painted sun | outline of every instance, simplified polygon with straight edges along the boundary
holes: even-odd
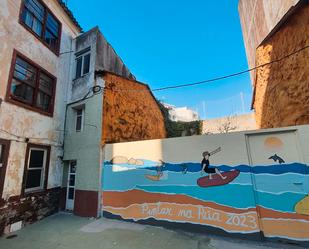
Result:
[[[282,148],[283,144],[282,140],[280,138],[276,137],[267,137],[264,142],[264,146],[269,149],[278,149]]]

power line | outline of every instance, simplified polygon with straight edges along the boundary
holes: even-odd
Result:
[[[25,136],[27,137],[17,135],[7,131],[0,128],[0,132],[3,132],[7,134],[16,138],[18,139],[10,139],[10,140],[22,143],[27,143],[26,140],[26,139],[39,140],[47,140],[51,142],[56,142],[50,145],[52,145],[56,147],[59,146],[57,147],[62,147],[62,143],[61,145],[58,141],[47,138],[33,137],[29,137]]]
[[[241,75],[255,70],[260,68],[283,60],[308,48],[309,48],[309,45],[307,45],[295,51],[280,58],[261,65],[245,70],[235,73],[210,79],[205,80],[191,83],[175,85],[168,86],[159,88],[151,89],[152,92],[178,88],[187,87],[203,84],[207,83],[221,80]],[[138,92],[144,92],[149,90],[145,90],[123,89],[113,89],[104,87],[104,89],[109,90],[117,91]],[[75,51],[65,51],[60,53],[60,55],[73,52]],[[16,6],[19,11],[19,6],[15,5],[17,4],[12,4],[15,8]]]
[[[170,86],[154,89],[151,91],[160,91],[170,89],[185,87],[197,85],[207,83],[224,79],[237,76],[242,74],[247,73],[260,68],[274,63],[279,62],[287,58],[308,48],[309,48],[309,45],[306,46],[287,55],[280,58],[261,65],[254,67],[250,69],[245,70],[235,73],[219,77],[202,81],[191,83],[178,85]]]
[[[174,85],[158,88],[157,88],[150,90],[154,92],[157,91],[161,91],[165,90],[172,89],[187,87],[204,84],[207,83],[221,80],[237,76],[253,71],[271,64],[279,62],[287,58],[304,50],[308,48],[309,48],[309,45],[306,46],[301,48],[297,50],[278,59],[273,60],[267,63],[245,70],[231,74],[214,78],[196,82],[184,84]],[[121,89],[117,89],[105,88],[106,90],[121,91],[128,91],[137,92],[148,91],[146,90]]]
[[[274,63],[279,62],[287,58],[308,48],[309,48],[309,45],[307,45],[295,51],[280,58],[261,65],[245,70],[235,73],[210,79],[205,80],[197,82],[190,83],[184,84],[174,85],[158,88],[152,89],[150,90],[154,92],[156,91],[160,91],[185,87],[193,86],[207,83],[222,80],[228,78],[234,77],[240,75],[253,71],[260,68]],[[107,87],[103,88],[107,90],[119,91],[140,92],[146,91],[148,90],[143,90],[123,89],[114,89],[106,88]],[[60,55],[73,52],[75,51],[65,51],[60,53]],[[15,4],[11,3],[11,4],[19,10],[19,6]],[[64,0],[66,1],[66,6],[68,0]]]

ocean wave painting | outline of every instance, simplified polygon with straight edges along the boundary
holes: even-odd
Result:
[[[265,174],[274,174],[295,173],[309,175],[309,169],[308,165],[299,163],[289,163],[291,164],[278,165],[278,164],[266,166],[260,165],[262,166],[237,165],[233,166],[223,165],[212,165],[222,171],[229,171],[233,169],[239,170],[239,171],[244,173]],[[184,165],[187,169],[187,172],[200,172],[201,168],[201,163],[189,162],[182,163],[165,163],[165,164],[162,170],[164,171],[177,172],[182,172]],[[139,166],[127,164],[118,164],[119,167],[139,169],[141,168],[156,171],[158,162],[147,160],[143,160],[146,164]],[[104,165],[114,165],[107,161]]]
[[[102,176],[102,190],[103,214],[108,217],[163,226],[168,226],[208,233],[212,232],[246,238],[280,240],[288,240],[309,246],[309,156],[308,152],[309,126],[297,126],[268,130],[260,130],[248,132],[236,132],[224,134],[138,141],[134,142],[112,144],[105,147],[105,159]]]
[[[104,211],[109,213],[118,214],[123,218],[136,220],[152,218],[176,222],[188,222],[194,224],[207,224],[216,227],[220,227],[224,230],[228,229],[237,233],[253,233],[257,232],[259,222],[270,226],[274,226],[273,220],[281,220],[294,219],[298,222],[305,221],[309,224],[309,216],[296,213],[295,206],[307,197],[308,191],[305,187],[309,185],[309,168],[306,164],[296,163],[277,165],[260,166],[238,165],[233,166],[223,165],[214,165],[223,175],[227,172],[239,172],[231,181],[226,184],[208,187],[203,187],[196,184],[201,177],[201,164],[196,162],[178,163],[167,163],[161,164],[154,161],[138,159],[143,161],[143,165],[131,165],[127,163],[119,164],[114,164],[108,161],[104,163],[103,187],[105,195]],[[115,202],[115,198],[125,198],[125,204],[122,199]],[[258,221],[258,213],[263,217]]]
[[[166,166],[163,170],[167,173],[167,178],[160,181],[154,182],[142,176],[149,174],[153,174],[157,171],[155,167],[141,167],[134,170],[120,171],[113,172],[113,167],[110,163],[106,162],[104,169],[105,172],[103,180],[106,191],[125,191],[134,189],[138,189],[153,193],[182,194],[196,198],[205,201],[212,201],[219,204],[240,208],[249,208],[255,206],[256,201],[263,207],[286,212],[294,212],[294,205],[307,195],[302,185],[292,184],[300,180],[305,181],[309,181],[309,175],[296,173],[300,171],[300,169],[304,172],[308,172],[309,166],[295,163],[289,165],[279,166],[281,168],[287,168],[293,171],[288,173],[287,170],[279,169],[276,165],[268,166],[255,166],[253,170],[248,170],[249,166],[242,165],[233,167],[237,169],[241,171],[239,176],[235,180],[229,184],[205,189],[197,186],[196,181],[201,175],[196,169],[201,168],[195,164],[191,164],[191,168],[185,175],[181,171],[182,164],[166,164],[173,167]],[[223,171],[228,170],[232,167],[222,166],[217,167]],[[252,176],[257,185],[252,186]],[[151,161],[147,161],[147,165],[151,165]],[[122,166],[127,169],[127,164]],[[174,169],[171,171],[166,169]],[[283,182],[286,184],[279,184]]]

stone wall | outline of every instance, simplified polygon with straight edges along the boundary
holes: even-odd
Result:
[[[256,49],[265,38],[276,25],[288,11],[288,10],[299,2],[299,0],[239,0],[238,7],[239,15],[242,28],[243,37],[245,45],[247,57],[249,67],[252,68],[255,66],[255,57]],[[252,81],[254,78],[254,71],[251,71]]]
[[[309,91],[309,49],[305,49],[298,53],[276,63],[259,68],[257,71],[255,86],[254,108],[256,112],[256,120],[259,128],[281,127],[294,125],[309,124],[309,99],[308,95]],[[256,63],[259,65],[275,60],[279,59],[300,49],[309,45],[308,39],[309,35],[309,5],[307,4],[298,9],[294,14],[289,17],[275,33],[260,46],[258,47],[256,55]]]
[[[23,226],[34,222],[57,212],[59,207],[60,188],[54,188],[43,192],[35,193],[24,196],[20,196],[10,197],[7,202],[2,201],[0,204],[0,235],[3,233],[8,233],[10,230],[10,225],[21,221]]]
[[[105,87],[103,109],[102,142],[105,143],[129,141],[165,138],[166,134],[163,115],[156,101],[147,85],[109,73],[104,74]]]

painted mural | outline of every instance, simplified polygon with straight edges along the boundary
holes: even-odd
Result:
[[[200,157],[189,161],[170,162],[161,158],[154,160],[144,158],[137,152],[132,154],[132,158],[121,155],[115,155],[104,163],[103,178],[103,208],[105,214],[128,220],[153,220],[173,222],[180,225],[186,223],[200,225],[216,230],[239,235],[249,235],[260,236],[261,231],[265,237],[290,239],[301,241],[309,241],[309,198],[308,194],[309,172],[309,166],[303,163],[290,161],[280,137],[272,136],[266,136],[255,146],[261,146],[261,150],[265,151],[263,160],[266,164],[243,164],[229,165],[229,156],[224,157],[226,146],[200,149]],[[213,164],[212,161],[220,154],[226,161],[221,164]],[[251,147],[252,161],[255,161],[254,152]],[[130,146],[135,146],[131,142]]]

